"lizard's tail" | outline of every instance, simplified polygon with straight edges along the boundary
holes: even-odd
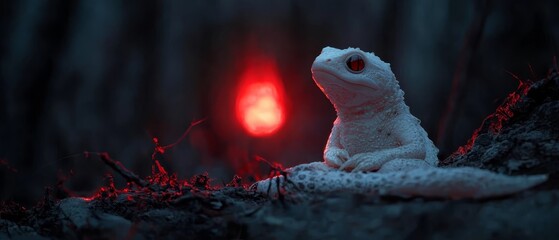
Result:
[[[338,192],[347,192],[380,195],[401,196],[406,197],[415,196],[460,199],[468,198],[473,199],[478,199],[508,195],[528,189],[546,181],[548,175],[516,176],[511,176],[500,174],[485,170],[467,167],[455,168],[423,168],[404,171],[378,173],[380,172],[360,173],[343,172],[335,169],[321,168],[297,167],[288,170],[289,174],[287,180],[282,175],[255,183],[252,188],[265,194],[277,195],[279,190],[289,193],[307,193],[314,194]]]

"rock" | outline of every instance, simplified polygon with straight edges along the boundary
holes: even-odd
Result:
[[[482,124],[475,132],[469,142],[449,157],[440,162],[440,166],[473,166],[513,175],[545,173],[550,174],[551,181],[547,182],[547,187],[558,188],[556,183],[559,179],[559,126],[558,122],[559,110],[559,76],[555,70],[544,79],[531,83],[520,83],[518,89],[509,95],[493,114],[487,117]]]
[[[111,238],[121,239],[125,239],[129,234],[134,234],[131,230],[132,224],[129,220],[119,216],[106,213],[97,213],[99,214],[94,214],[95,218],[91,219],[89,228],[104,232],[102,235],[107,236]]]
[[[132,225],[130,221],[122,217],[107,213],[92,211],[87,201],[81,198],[68,198],[62,200],[58,203],[59,213],[59,217],[62,221],[67,222],[64,226],[63,232],[69,236],[78,236],[93,229],[96,231],[100,231],[102,236],[116,237],[120,239],[125,238],[128,234]]]
[[[89,222],[92,217],[92,214],[89,208],[88,204],[84,199],[78,198],[69,198],[61,200],[58,204],[58,208],[60,209],[59,218],[70,222],[74,226],[79,229],[80,229],[88,225]]]
[[[8,220],[0,219],[0,239],[40,239],[38,240],[45,239],[49,239],[39,235],[32,227],[26,226],[20,226],[17,224]]]
[[[273,205],[266,205],[256,214],[243,220],[248,226],[248,232],[251,239],[413,239],[417,238],[434,239],[554,239],[559,233],[559,228],[555,227],[559,214],[559,191],[529,193],[513,198],[481,202],[463,201],[429,201],[418,199],[414,201],[401,201],[394,199],[356,198],[356,195],[348,195],[326,196],[284,208]]]

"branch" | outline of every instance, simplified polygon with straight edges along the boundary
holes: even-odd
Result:
[[[133,182],[143,187],[147,186],[149,184],[144,180],[142,179],[131,171],[126,168],[121,162],[111,159],[108,153],[106,152],[102,152],[100,153],[96,153],[101,159],[106,164],[123,177],[129,182]]]

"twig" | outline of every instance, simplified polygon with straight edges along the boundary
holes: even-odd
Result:
[[[288,178],[289,173],[282,168],[284,167],[280,164],[275,162],[271,162],[264,158],[260,156],[256,155],[255,158],[257,161],[261,161],[269,165],[271,169],[270,170],[269,178],[273,178],[275,177],[276,186],[276,190],[278,194],[278,198],[284,207],[288,207],[285,204],[285,197],[282,193],[281,182],[280,176],[283,176],[284,181],[288,184],[291,184],[293,188],[297,191],[301,191],[300,190],[296,184]],[[272,185],[272,181],[275,179],[270,179],[267,191],[268,195],[270,195]]]
[[[129,182],[133,182],[143,187],[147,186],[149,184],[144,180],[142,179],[131,171],[129,170],[120,162],[112,159],[107,152],[103,152],[99,153],[94,153],[92,154],[97,154],[103,162],[113,169],[114,171],[118,173]],[[86,155],[88,154],[86,151]]]
[[[205,121],[207,119],[205,118],[192,122],[179,139],[177,139],[174,143],[163,146],[160,145],[159,142],[158,138],[155,137],[152,139],[156,146],[152,155],[152,157],[154,160],[157,153],[161,154],[165,153],[166,150],[173,147],[182,141],[188,134],[193,127]]]

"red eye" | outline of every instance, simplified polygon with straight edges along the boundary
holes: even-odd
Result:
[[[348,57],[346,61],[346,65],[348,69],[350,72],[357,73],[361,72],[364,68],[364,64],[365,64],[363,59],[362,56],[356,54],[349,57]]]

